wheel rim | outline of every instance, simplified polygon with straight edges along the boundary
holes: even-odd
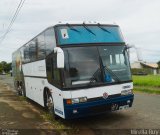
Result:
[[[53,100],[51,96],[47,94],[47,104],[46,102],[47,107],[50,112],[54,110],[52,110],[53,106]]]

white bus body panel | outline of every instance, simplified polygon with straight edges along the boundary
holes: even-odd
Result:
[[[46,77],[46,65],[45,60],[40,60],[42,61],[38,61],[26,64],[22,66],[24,76],[26,92],[26,96],[36,102],[42,106],[44,106],[44,95],[43,97],[44,88],[46,87],[52,91],[52,95],[54,104],[54,108],[58,111],[55,111],[55,114],[59,115],[60,117],[64,118],[64,109],[63,100],[63,96],[66,97],[66,96],[71,98],[72,97],[68,95],[71,95],[70,92],[64,92],[64,94],[62,93],[63,92],[49,83]],[[61,113],[58,113],[59,112]]]
[[[22,65],[23,72],[24,76],[31,76],[42,77],[46,77],[46,65],[45,60],[40,60],[42,61],[38,61]]]
[[[25,84],[26,92],[26,96],[31,99],[43,106],[44,106],[43,96],[43,92],[45,84],[46,84],[46,79],[37,78],[29,77],[25,77]]]
[[[128,90],[133,89],[133,84],[132,82],[130,83],[118,84],[116,85],[104,86],[92,88],[77,90],[71,91],[72,98],[84,97],[91,98],[102,97],[105,92],[109,95],[120,94],[122,90]],[[131,86],[128,88],[122,88],[125,86]]]

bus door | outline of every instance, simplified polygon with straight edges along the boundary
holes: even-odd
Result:
[[[52,85],[50,89],[52,89],[52,95],[54,104],[54,108],[55,114],[60,115],[58,116],[64,117],[64,112],[63,97],[61,89],[60,91],[61,84],[60,73],[60,69],[58,69],[56,64],[57,62],[57,58],[56,56],[58,55],[54,54],[51,54],[51,55],[47,57],[46,63],[47,69],[47,76],[48,82]]]

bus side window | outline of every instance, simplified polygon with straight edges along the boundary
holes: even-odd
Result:
[[[29,55],[30,61],[35,61],[36,59],[36,53],[37,55],[36,49],[37,51],[36,46],[36,40],[33,40],[29,42]]]
[[[29,53],[29,44],[26,44],[24,47],[24,63],[30,62]]]
[[[46,54],[46,50],[45,52],[46,49],[45,44],[44,33],[40,34],[37,38],[36,42],[37,46],[37,59],[39,60],[45,58]]]
[[[52,83],[52,60],[50,56],[48,59],[47,57],[46,64],[47,76],[49,83],[53,84]]]
[[[50,54],[56,46],[56,42],[54,29],[53,28],[49,28],[49,29],[45,31],[45,39],[46,51],[46,55]]]
[[[56,54],[53,54],[49,56],[46,61],[47,76],[49,83],[50,83],[58,87],[60,87],[60,71],[61,70],[57,69],[56,61],[57,57],[56,59]]]
[[[23,64],[24,62],[24,47],[22,47],[21,46],[20,51],[22,62]]]
[[[54,82],[55,80],[55,84],[56,82],[58,86],[60,83],[60,73],[59,68],[58,70],[56,63],[57,63],[57,59],[56,55],[57,57],[56,53],[53,58],[53,62],[52,60],[53,65],[52,68],[53,66],[52,71],[52,73],[53,77],[52,75]]]

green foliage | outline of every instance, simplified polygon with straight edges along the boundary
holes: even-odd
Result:
[[[134,89],[134,91],[138,91],[147,93],[152,94],[160,94],[160,89],[156,89],[152,87],[143,87],[137,86],[139,87],[135,86]]]
[[[158,64],[158,68],[160,68],[160,61],[158,61],[157,64]]]
[[[8,63],[4,61],[0,62],[0,73],[4,72],[7,73],[12,69],[11,67],[12,63]]]
[[[145,76],[133,76],[133,79],[134,85],[143,86],[147,86],[160,87],[160,75],[149,75]]]
[[[0,73],[4,72],[3,71],[3,69],[0,64]]]
[[[145,76],[133,76],[134,90],[134,91],[138,91],[152,94],[160,94],[160,75],[149,75]]]
[[[135,75],[141,72],[147,73],[148,74],[152,74],[151,69],[146,68],[140,69],[141,68],[137,69],[139,68],[135,68],[131,69],[132,74]]]

